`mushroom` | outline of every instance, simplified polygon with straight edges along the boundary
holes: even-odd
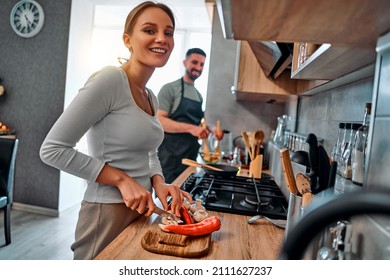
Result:
[[[207,218],[209,215],[207,211],[202,209],[198,210],[193,213],[193,217],[195,222],[200,222]]]

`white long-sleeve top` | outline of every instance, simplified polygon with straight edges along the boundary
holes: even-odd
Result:
[[[87,180],[87,188],[83,198],[88,202],[117,203],[123,202],[119,189],[114,186],[103,186],[96,182],[97,177],[106,163],[123,171],[136,180],[148,190],[152,190],[151,177],[156,174],[163,176],[161,167],[157,155],[157,148],[163,140],[163,130],[156,113],[158,106],[156,97],[149,89],[148,91],[153,103],[154,117],[148,114],[138,107],[133,98],[126,73],[120,67],[108,66],[93,74],[59,118],[47,135],[40,149],[40,156],[43,162],[61,170]],[[75,150],[76,143],[87,133],[88,155]]]

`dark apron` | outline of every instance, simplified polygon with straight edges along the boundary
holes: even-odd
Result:
[[[163,141],[158,150],[158,154],[163,171],[166,183],[171,183],[188,167],[181,163],[182,158],[187,158],[196,160],[200,145],[198,142],[198,138],[189,133],[169,133],[165,132]],[[184,82],[182,77],[181,82],[181,100],[178,107],[174,113],[168,116],[171,119],[179,122],[183,122],[195,125],[199,125],[204,115],[202,108],[202,103],[184,97]]]

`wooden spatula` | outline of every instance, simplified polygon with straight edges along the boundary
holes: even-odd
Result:
[[[208,144],[208,139],[206,138],[207,139],[203,139],[203,158],[205,161],[209,161],[210,159],[211,158],[209,149]],[[203,128],[206,128],[207,126],[205,119],[202,119],[202,124]]]
[[[299,194],[296,184],[294,173],[292,167],[289,151],[289,150],[285,148],[280,151],[280,152],[283,170],[284,175],[287,186],[290,192],[294,194]]]
[[[204,164],[199,163],[190,159],[185,158],[183,159],[182,160],[182,164],[189,166],[196,167],[202,167],[210,169],[216,171],[224,171],[221,169],[210,165]]]

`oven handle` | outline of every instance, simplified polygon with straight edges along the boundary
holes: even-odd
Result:
[[[312,239],[324,229],[328,225],[339,220],[347,219],[353,216],[365,214],[386,214],[390,215],[390,190],[379,189],[374,191],[366,191],[362,190],[351,193],[345,193],[311,211],[304,216],[292,230],[288,235],[279,254],[279,259],[284,260],[297,260],[302,258],[306,250]]]

